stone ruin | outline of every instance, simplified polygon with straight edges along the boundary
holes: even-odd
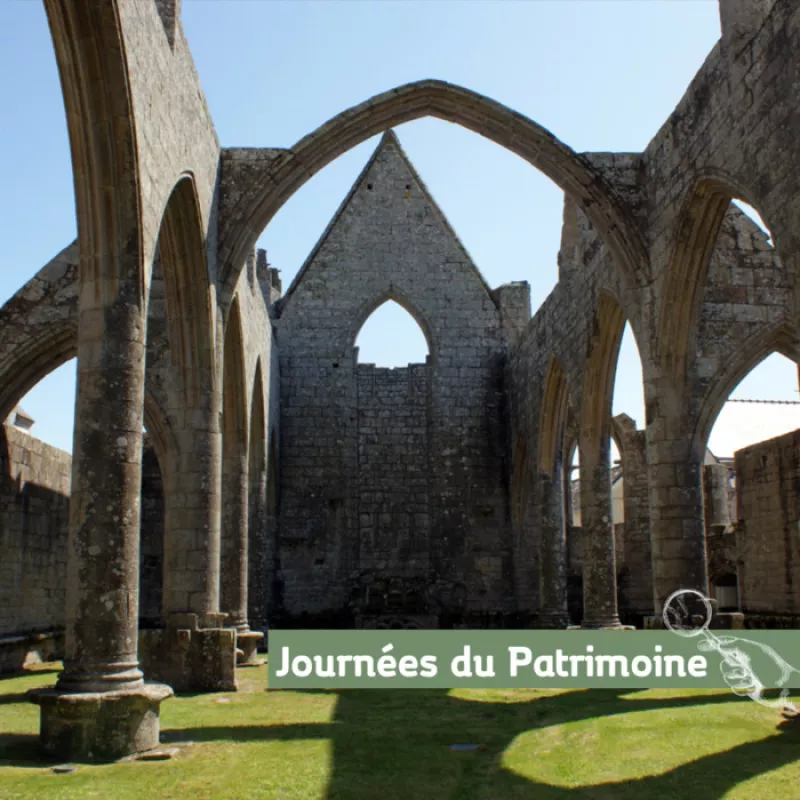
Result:
[[[539,627],[648,625],[676,587],[713,592],[741,624],[799,627],[800,541],[798,432],[744,449],[731,465],[705,463],[708,433],[731,390],[764,356],[776,351],[798,361],[797,302],[800,247],[800,115],[794,89],[800,80],[800,8],[790,0],[721,0],[722,36],[672,114],[643,153],[578,153],[529,119],[467,89],[431,79],[401,86],[341,113],[290,148],[224,148],[217,139],[180,22],[180,0],[46,0],[72,141],[79,236],[0,309],[0,419],[7,419],[27,391],[53,369],[78,355],[74,456],[45,445],[9,418],[0,449],[0,665],[12,669],[34,656],[65,659],[56,687],[38,693],[43,746],[68,758],[115,758],[157,744],[159,703],[174,691],[235,689],[235,665],[252,661],[268,627]],[[392,127],[427,115],[459,124],[507,148],[552,179],[565,193],[558,284],[532,317],[527,283],[489,287],[402,150]],[[381,132],[381,143],[286,293],[255,242],[271,219],[304,182],[347,150]],[[399,303],[420,325],[430,351],[426,362],[391,371],[358,362],[355,339],[367,317],[387,299]],[[645,428],[610,412],[616,357],[626,322],[636,337],[644,370]],[[612,436],[622,457],[624,522],[613,522],[609,446]],[[771,239],[732,203],[737,198],[753,206],[770,227]],[[579,448],[581,481],[570,481],[571,453]]]

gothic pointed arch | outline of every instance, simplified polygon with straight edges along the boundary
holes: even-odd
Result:
[[[610,434],[611,408],[618,353],[626,321],[621,305],[609,293],[602,293],[598,299],[587,361],[585,366],[580,418],[580,431],[581,451],[583,456],[591,455],[587,450],[597,448]]]
[[[214,317],[207,277],[205,243],[197,195],[192,177],[185,174],[177,181],[167,201],[162,219],[157,248],[160,255],[165,285],[170,349],[173,364],[181,376],[184,402],[190,406],[197,405],[211,381],[213,385]]]
[[[238,298],[235,298],[227,319],[224,332],[223,367],[223,430],[224,452],[232,453],[232,448],[247,447],[249,403],[247,393],[245,375],[244,335]]]
[[[539,466],[539,473],[552,477],[557,454],[563,450],[564,439],[568,407],[568,387],[565,373],[557,357],[552,356],[545,378],[540,425]]]
[[[78,355],[78,245],[74,242],[50,261],[0,308],[0,420],[4,420],[21,399],[49,374]],[[176,446],[173,429],[167,414],[167,399],[156,384],[148,378],[145,385],[144,404],[144,423],[152,438],[162,470],[172,461]]]
[[[128,301],[144,307],[145,297],[139,165],[128,66],[117,2],[98,3],[93,0],[46,0],[45,5],[61,79],[72,156],[82,281],[95,293],[94,304],[101,305],[113,302],[123,283],[132,276],[121,273],[121,265],[136,269],[133,285],[139,291],[134,295],[130,286],[125,289]]]
[[[694,450],[698,453],[703,453],[716,420],[729,396],[742,379],[771,354],[777,352],[800,365],[800,342],[793,328],[787,321],[778,325],[759,331],[750,337],[739,350],[736,357],[717,375],[702,404],[694,434]]]
[[[387,303],[394,302],[404,310],[415,321],[425,338],[429,360],[433,360],[436,352],[434,331],[432,326],[422,310],[408,298],[406,294],[393,284],[375,298],[364,303],[358,311],[353,323],[350,339],[354,347],[362,329],[375,312]]]
[[[0,309],[0,420],[5,419],[20,399],[44,377],[74,356],[77,351],[78,266],[79,255],[77,242],[73,242],[58,254],[17,291]]]
[[[248,621],[261,628],[267,621],[267,601],[270,576],[267,512],[268,485],[265,394],[260,358],[256,366],[251,396],[248,462]]]
[[[434,117],[458,124],[495,142],[513,152],[544,173],[581,207],[601,233],[630,282],[645,280],[649,270],[647,253],[640,231],[625,205],[589,162],[532,120],[480,94],[442,81],[422,80],[385,92],[339,114],[287,150],[270,152],[265,168],[253,175],[254,186],[240,187],[239,202],[229,210],[228,223],[220,236],[220,260],[223,280],[230,294],[248,254],[264,228],[293,193],[317,172],[343,153],[386,129],[423,117]]]
[[[732,199],[739,198],[755,208],[750,198],[750,193],[736,186],[729,176],[714,174],[700,177],[688,194],[678,217],[671,254],[666,273],[660,309],[657,350],[662,367],[679,382],[684,378],[702,304],[708,269],[724,219]]]
[[[222,498],[220,610],[230,615],[231,624],[238,627],[247,625],[247,591],[248,497],[248,420],[250,405],[247,390],[243,332],[238,298],[234,298],[224,331],[223,381]]]

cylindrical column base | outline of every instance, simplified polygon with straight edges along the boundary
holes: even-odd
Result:
[[[98,665],[95,669],[83,664],[78,668],[62,673],[55,688],[60,692],[81,694],[94,693],[105,694],[110,692],[133,691],[140,689],[144,683],[143,676],[137,661],[128,661],[115,663]]]
[[[173,695],[172,689],[165,684],[147,683],[135,690],[98,693],[67,693],[54,689],[33,690],[28,697],[40,707],[40,740],[46,751],[60,758],[75,761],[112,761],[131,754],[152,749],[159,744],[159,712],[161,702]]]
[[[261,662],[257,655],[258,643],[264,639],[264,634],[261,632],[248,630],[237,631],[236,645],[237,649],[237,666],[249,666],[260,665]]]

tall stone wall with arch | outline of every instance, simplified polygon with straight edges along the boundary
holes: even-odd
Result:
[[[641,560],[648,528],[653,606],[644,609],[646,585],[636,585],[637,610],[656,614],[675,587],[709,590],[703,475],[705,441],[726,395],[742,376],[772,350],[798,360],[800,104],[800,6],[791,0],[720,0],[722,35],[676,108],[642,153],[577,153],[535,122],[476,92],[433,79],[399,86],[340,113],[289,148],[221,148],[174,2],[142,0],[44,0],[61,78],[73,158],[78,238],[0,310],[0,418],[46,373],[77,353],[78,374],[64,609],[66,669],[42,710],[42,731],[70,729],[55,700],[63,694],[90,704],[110,689],[155,711],[170,687],[145,687],[140,667],[178,688],[233,688],[236,645],[259,637],[246,626],[251,585],[263,618],[384,626],[493,625],[515,614],[538,625],[565,625],[570,542],[580,540],[584,626],[620,627],[618,576],[627,551],[615,543],[610,504],[609,447],[613,387],[621,332],[629,322],[641,356],[646,411],[643,430],[625,431],[638,474],[623,535]],[[525,284],[489,288],[389,132],[284,298],[254,243],[296,189],[337,157],[387,128],[427,116],[448,120],[495,141],[547,175],[566,193],[558,285],[530,320]],[[162,625],[141,639],[130,599],[140,590],[135,558],[141,530],[142,423],[148,427],[163,486]],[[423,328],[431,351],[427,363],[388,373],[355,364],[354,339],[367,316],[387,298],[402,304]],[[581,534],[570,539],[565,509],[573,446],[580,450]],[[70,759],[108,746],[98,723],[87,740],[65,736]],[[770,230],[771,241],[731,205],[736,198],[756,208]],[[262,380],[263,419],[255,415],[262,442],[251,442],[254,381]],[[235,365],[236,426],[222,397]],[[757,532],[747,528],[747,559],[763,561]],[[775,464],[795,464],[795,439],[786,439]],[[223,461],[226,442],[235,430],[238,457]],[[260,576],[247,566],[250,546],[264,564]],[[399,473],[377,469],[375,456],[397,462]],[[113,758],[129,753],[132,743],[122,736]],[[220,575],[232,590],[220,606]],[[224,346],[235,324],[240,331],[234,348]],[[223,518],[221,496],[237,502]],[[753,562],[744,576],[762,574]]]
[[[276,322],[281,366],[281,463],[279,553],[285,614],[294,619],[304,614],[348,620],[387,612],[380,597],[398,595],[399,610],[438,620],[507,613],[514,609],[506,484],[503,365],[507,345],[498,308],[489,288],[403,153],[394,134],[387,134],[279,305]],[[363,321],[386,299],[394,299],[418,321],[430,345],[427,363],[390,371],[356,363],[354,344]]]

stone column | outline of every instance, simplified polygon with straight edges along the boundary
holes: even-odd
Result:
[[[218,391],[210,387],[199,408],[174,409],[171,417],[176,420],[177,466],[165,480],[165,525],[163,602],[165,629],[142,632],[140,638],[142,660],[147,674],[167,681],[179,691],[231,691],[237,688],[235,675],[236,632],[223,627],[225,615],[219,611],[220,581],[220,443]]]
[[[267,621],[267,605],[268,583],[272,572],[269,559],[270,549],[267,542],[268,530],[268,486],[266,464],[252,464],[249,471],[250,485],[250,506],[248,524],[248,619],[259,628],[265,628]]]
[[[223,511],[222,515],[223,543],[221,582],[221,610],[227,614],[226,623],[237,630],[237,659],[239,664],[248,664],[256,662],[256,651],[258,643],[263,637],[263,633],[251,631],[248,622],[248,509],[248,464],[247,451],[243,444],[239,444],[223,463]]]
[[[648,431],[648,451],[650,491],[652,564],[655,615],[661,615],[665,599],[677,589],[695,589],[708,596],[707,558],[702,487],[702,458],[695,452],[689,438],[658,440]]]
[[[117,292],[110,300],[92,283],[82,286],[78,335],[78,374],[67,564],[65,667],[55,687],[31,695],[41,710],[41,738],[46,749],[64,758],[111,759],[157,746],[159,733],[158,712],[160,702],[172,694],[170,686],[144,683],[137,656],[140,499],[145,352],[145,321],[136,281],[113,275],[107,281]]]
[[[224,616],[219,609],[220,579],[220,549],[221,397],[213,367],[214,355],[209,346],[209,353],[195,352],[191,370],[160,370],[159,377],[168,393],[168,414],[174,447],[169,463],[162,467],[165,511],[164,520],[162,611],[164,628],[141,631],[139,642],[141,659],[146,675],[165,681],[180,691],[235,691],[235,632],[222,629]],[[149,361],[148,370],[156,365]]]
[[[609,460],[609,436],[603,436],[599,444],[580,442],[581,504],[581,520],[583,547],[583,580],[584,614],[581,628],[621,628],[618,612],[617,594],[615,541],[611,513],[611,498]]]
[[[220,502],[219,485],[221,446],[217,392],[211,391],[206,402],[209,407],[175,412],[174,416],[196,424],[185,426],[177,435],[180,450],[179,465],[170,484],[170,496],[167,503],[165,542],[164,613],[168,623],[171,616],[194,614],[200,627],[219,627],[222,618],[219,611],[220,573]]]
[[[652,562],[650,536],[650,511],[646,437],[645,431],[636,429],[634,421],[626,415],[620,414],[612,420],[618,433],[622,469],[624,513],[624,562],[628,576],[626,592],[630,613],[646,617],[653,614],[653,595]]]
[[[567,610],[567,549],[564,500],[564,476],[562,454],[557,452],[554,462],[552,476],[540,475],[538,488],[540,515],[539,561],[540,581],[540,626],[548,628],[566,628],[569,622]]]
[[[221,565],[221,611],[227,615],[226,623],[238,630],[247,627],[247,564],[248,542],[248,474],[247,454],[244,446],[238,446],[235,454],[223,460],[222,556]]]

